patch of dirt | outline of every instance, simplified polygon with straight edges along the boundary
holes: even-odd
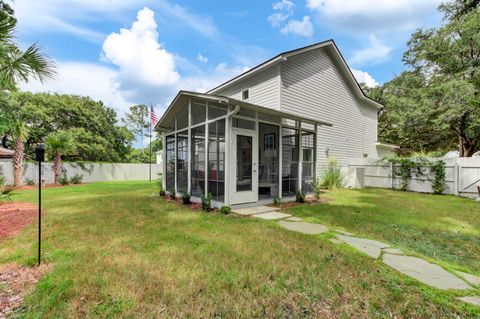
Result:
[[[273,207],[277,207],[283,209],[284,209],[301,205],[311,205],[325,203],[331,201],[332,201],[332,199],[324,197],[320,197],[320,199],[316,199],[312,197],[307,197],[305,203],[300,203],[295,201],[283,202],[279,205],[270,204],[266,206]]]
[[[22,267],[12,264],[8,264],[6,265],[0,266],[0,319],[5,319],[16,309],[22,305],[25,296],[32,291],[38,281],[49,269],[51,265],[43,264],[39,267]]]
[[[0,203],[0,241],[11,237],[18,233],[28,225],[36,220],[38,215],[38,206],[30,203],[18,202],[6,202],[4,203]],[[43,215],[46,211],[41,211]]]
[[[67,187],[78,186],[82,185],[86,185],[86,183],[80,183],[78,184],[72,184],[66,185],[52,184],[42,185],[42,189],[45,188],[52,188]],[[14,188],[17,190],[29,190],[38,189],[38,185],[24,185]]]

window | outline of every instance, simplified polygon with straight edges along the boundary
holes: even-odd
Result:
[[[312,193],[313,191],[314,174],[315,144],[315,134],[311,132],[307,132],[303,131],[302,134],[301,144],[302,146],[302,191],[308,193]]]
[[[245,89],[247,90],[243,90],[242,93],[242,100],[248,100],[249,98],[249,89]]]
[[[194,196],[201,196],[205,189],[205,126],[201,125],[191,130],[191,139],[192,137],[191,146],[192,161],[191,166],[191,194]]]
[[[175,135],[171,135],[166,137],[166,163],[167,167],[166,168],[166,190],[170,192],[174,192],[175,190]]]
[[[298,188],[298,177],[299,159],[299,134],[298,130],[294,129],[287,128],[283,128],[282,131],[282,195],[286,196],[290,196],[295,194]]]
[[[179,193],[188,191],[188,131],[183,131],[177,134],[177,192]]]
[[[224,201],[224,189],[225,167],[225,119],[223,119],[209,124],[208,145],[208,192],[212,194],[213,198],[218,201]]]
[[[259,123],[258,127],[259,135],[259,140],[258,157],[259,159],[258,174],[259,198],[268,198],[277,197],[279,194],[279,154],[278,150],[279,128],[278,126],[264,123]]]
[[[251,136],[237,135],[236,145],[237,145],[236,153],[237,155],[237,163],[236,190],[237,192],[242,191],[252,191],[252,157],[253,151],[252,138]]]
[[[188,104],[186,104],[182,106],[182,107],[179,111],[176,116],[177,120],[177,130],[183,129],[187,127],[188,125]]]

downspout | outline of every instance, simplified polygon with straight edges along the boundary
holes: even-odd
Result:
[[[232,116],[236,114],[240,111],[240,105],[239,104],[235,105],[235,106],[234,110],[228,113],[227,114],[226,119],[227,117],[227,120]]]

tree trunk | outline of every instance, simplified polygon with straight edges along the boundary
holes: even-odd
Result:
[[[459,136],[459,157],[472,157],[475,152],[475,149],[476,143],[467,138],[463,136]]]
[[[23,169],[24,149],[24,145],[21,136],[16,139],[14,146],[13,162],[14,176],[14,186],[19,186],[23,185],[22,174],[23,176]]]
[[[54,183],[57,184],[58,184],[59,178],[61,174],[61,154],[57,152],[55,153],[54,162]]]

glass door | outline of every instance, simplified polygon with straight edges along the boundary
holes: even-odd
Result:
[[[231,200],[232,204],[254,202],[258,200],[258,171],[257,173],[258,152],[256,132],[250,132],[237,129],[233,129],[232,149],[233,151],[233,175],[234,179],[233,183],[232,198]]]

